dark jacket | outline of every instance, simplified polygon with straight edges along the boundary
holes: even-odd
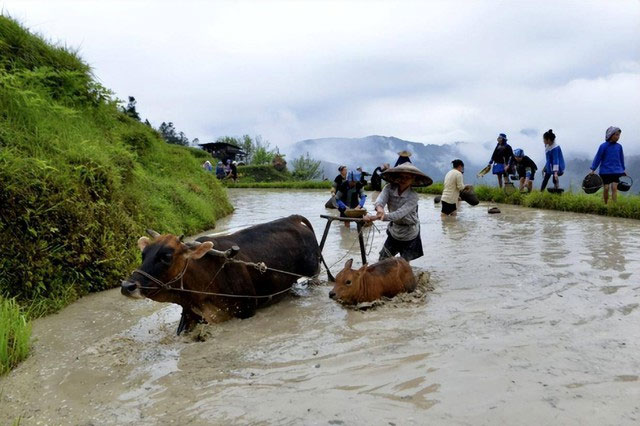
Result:
[[[510,161],[513,156],[513,152],[512,148],[508,143],[502,144],[498,143],[492,155],[491,159],[491,163],[510,165]]]
[[[516,170],[518,175],[522,177],[526,176],[526,169],[530,169],[531,173],[535,173],[538,168],[534,161],[528,156],[524,156],[520,162],[517,162],[514,157],[511,158],[511,162],[509,165],[511,168],[511,170]]]
[[[374,191],[381,191],[382,189],[382,180],[381,175],[382,169],[378,166],[373,172],[371,179],[371,189]]]

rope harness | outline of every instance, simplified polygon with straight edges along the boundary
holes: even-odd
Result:
[[[221,293],[193,290],[184,288],[183,278],[188,268],[190,259],[187,259],[183,268],[175,277],[168,281],[164,282],[142,270],[136,269],[131,273],[142,275],[158,285],[157,287],[137,285],[138,289],[158,290],[162,289],[188,293],[231,298],[268,299],[287,292],[293,288],[295,283],[283,290],[267,295],[242,295]],[[268,271],[293,276],[298,278],[298,283],[303,277],[305,281],[310,281],[316,279],[320,276],[321,271],[310,277],[291,272],[269,267],[263,262],[251,262],[225,257],[225,260],[208,284],[207,288],[213,283],[215,279],[225,267],[229,263],[240,264],[248,267],[252,267],[262,274]],[[357,237],[346,253],[341,258],[326,269],[330,269],[348,256],[358,240]],[[171,284],[180,281],[180,288],[172,287]],[[358,237],[364,231],[365,227],[363,227],[358,234]],[[369,252],[370,253],[373,246],[373,241],[372,241]],[[376,231],[380,230],[373,224],[372,224]],[[374,231],[372,229],[369,234]]]

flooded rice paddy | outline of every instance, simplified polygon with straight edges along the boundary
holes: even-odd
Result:
[[[187,336],[175,336],[180,310],[175,306],[124,298],[117,289],[86,297],[57,314],[35,321],[32,357],[0,380],[0,423],[7,425],[20,417],[22,424],[344,424],[389,425],[422,424],[547,424],[604,425],[639,424],[640,412],[640,221],[502,206],[502,215],[487,215],[487,204],[461,207],[458,220],[442,222],[432,196],[422,195],[420,209],[425,256],[413,264],[430,272],[434,289],[422,303],[389,303],[366,311],[348,310],[328,298],[329,285],[316,286],[260,311],[253,318],[209,326]],[[217,233],[295,213],[303,214],[312,221],[319,240],[324,226],[326,191],[233,190],[229,193],[237,212],[218,223]],[[334,224],[324,251],[329,264],[341,260],[332,270],[337,274],[349,249],[358,265],[357,232]],[[385,237],[382,224],[380,232],[367,235],[374,261]]]

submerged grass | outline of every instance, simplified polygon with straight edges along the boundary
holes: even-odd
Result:
[[[3,375],[28,356],[31,332],[31,325],[19,304],[14,299],[5,299],[0,296],[0,375]]]
[[[240,182],[234,183],[231,181],[225,181],[224,185],[229,188],[260,188],[265,189],[270,188],[277,189],[275,188],[294,189],[330,189],[332,182],[328,181],[287,181],[265,182]]]

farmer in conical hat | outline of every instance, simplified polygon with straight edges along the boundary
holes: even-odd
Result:
[[[396,167],[402,164],[407,163],[411,163],[411,162],[410,158],[412,154],[410,151],[404,150],[399,152],[398,153],[399,157],[396,162],[394,167]]]
[[[412,190],[413,186],[430,186],[433,181],[410,162],[385,170],[380,177],[390,183],[385,186],[375,202],[376,215],[363,217],[366,222],[378,220],[388,221],[387,238],[380,253],[380,260],[400,254],[405,260],[410,261],[423,256],[423,252],[420,234],[420,224],[418,214],[418,194]],[[388,209],[388,213],[385,213],[385,205]]]

